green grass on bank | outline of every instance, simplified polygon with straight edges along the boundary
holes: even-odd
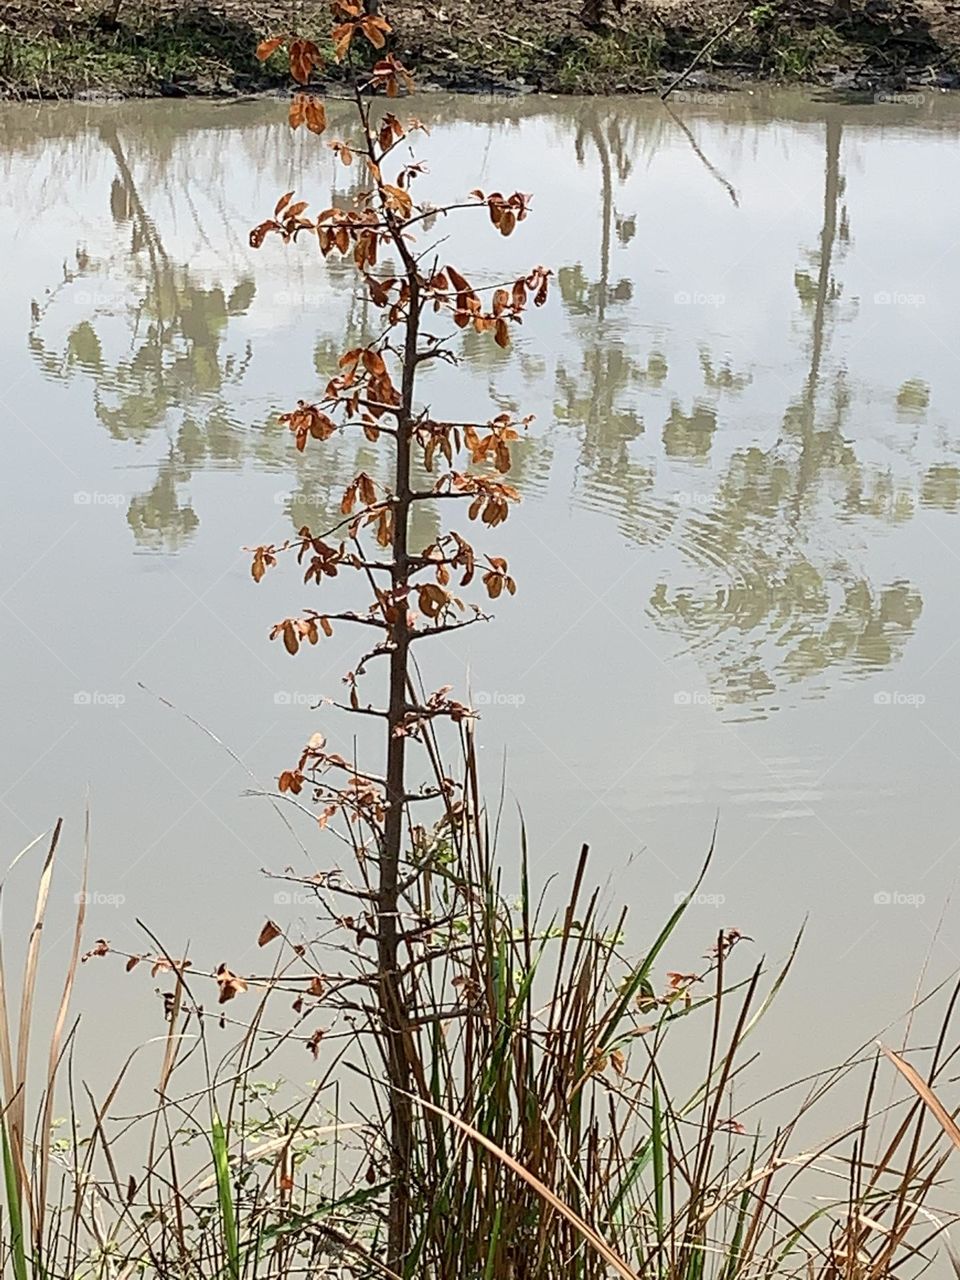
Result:
[[[53,31],[22,31],[9,27],[0,36],[0,90],[11,96],[70,98],[87,95],[153,96],[214,95],[251,91],[286,85],[288,77],[282,67],[261,67],[253,53],[263,33],[249,23],[230,19],[205,9],[181,11],[177,16],[151,19],[144,14],[123,18],[113,30],[99,26],[94,17]]]
[[[798,82],[823,82],[854,70],[865,85],[898,82],[906,75],[945,82],[960,69],[956,53],[924,26],[888,26],[863,18],[854,5],[847,17],[832,23],[814,14],[763,1],[742,12],[730,31],[711,8],[678,10],[676,19],[650,14],[604,32],[550,24],[531,30],[526,9],[503,15],[501,25],[491,33],[489,17],[421,26],[396,50],[418,68],[418,80],[456,89],[527,86],[551,92],[596,94],[654,90],[689,65],[710,39],[719,36],[698,66],[698,75]],[[97,7],[75,10],[51,20],[48,11],[32,11],[29,0],[0,8],[0,93],[15,97],[227,95],[288,87],[288,78],[281,58],[260,66],[252,51],[278,20],[239,3],[225,8],[205,4],[152,8],[137,0],[119,8],[116,22]],[[302,34],[315,34],[321,17],[308,6],[301,18]]]

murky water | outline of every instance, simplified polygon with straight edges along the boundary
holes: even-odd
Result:
[[[497,274],[543,261],[558,272],[552,303],[528,319],[512,353],[469,340],[460,372],[438,372],[428,390],[438,411],[537,413],[517,471],[526,502],[488,542],[511,559],[521,590],[491,625],[434,651],[432,674],[475,691],[491,795],[505,763],[509,806],[522,805],[538,874],[564,871],[587,840],[611,901],[630,903],[638,947],[695,875],[719,813],[717,857],[676,959],[687,969],[721,927],[738,926],[776,958],[809,913],[807,942],[780,1017],[818,1027],[814,1043],[783,1058],[804,1065],[839,1056],[906,1006],[928,950],[932,978],[960,963],[957,912],[948,904],[959,849],[960,451],[958,342],[960,105],[949,98],[881,105],[741,94],[696,102],[424,100],[423,195],[434,200],[478,186],[534,191],[533,216],[508,243],[468,222],[449,227],[453,260]],[[3,416],[4,758],[0,831],[9,857],[62,811],[74,831],[61,891],[69,899],[87,786],[94,820],[91,931],[130,951],[145,947],[138,916],[168,943],[244,970],[264,915],[297,914],[259,874],[303,861],[298,845],[254,791],[290,763],[319,720],[335,744],[350,730],[309,705],[337,688],[354,652],[346,635],[294,661],[266,640],[272,621],[313,601],[293,573],[276,572],[256,588],[242,549],[323,521],[356,466],[377,467],[372,448],[338,439],[299,458],[275,414],[323,385],[333,356],[367,321],[348,272],[275,242],[252,254],[245,234],[291,186],[322,207],[353,178],[313,139],[290,136],[278,104],[5,107],[0,113],[4,271],[0,388]],[[100,965],[84,969],[87,999],[106,988],[124,1001],[130,1036],[162,1028],[160,1005]],[[140,682],[210,728],[250,770],[142,688]],[[320,867],[337,858],[307,826],[300,832]]]

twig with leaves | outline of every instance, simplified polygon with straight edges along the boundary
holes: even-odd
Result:
[[[417,1085],[407,1043],[414,1012],[400,952],[411,954],[422,921],[406,922],[401,908],[408,864],[415,861],[424,826],[410,815],[414,802],[439,802],[444,823],[456,822],[467,800],[440,769],[435,786],[415,794],[408,783],[407,743],[426,740],[439,720],[461,725],[473,715],[471,707],[452,697],[449,685],[420,695],[412,677],[412,645],[485,619],[483,611],[458,595],[478,577],[491,601],[517,588],[504,556],[479,555],[462,532],[451,529],[419,551],[410,545],[412,515],[418,504],[456,498],[466,503],[467,517],[492,529],[506,520],[520,493],[503,478],[511,469],[511,448],[532,419],[502,413],[488,421],[438,421],[418,400],[418,373],[429,361],[450,357],[449,339],[460,329],[488,335],[504,349],[531,302],[539,308],[547,299],[550,272],[540,264],[516,279],[489,288],[474,285],[457,265],[437,263],[435,246],[419,247],[415,236],[433,216],[465,208],[484,212],[501,236],[509,236],[528,215],[530,196],[478,190],[439,208],[416,202],[411,189],[423,166],[413,158],[386,173],[397,149],[425,126],[374,106],[411,91],[412,73],[386,50],[390,24],[354,0],[335,0],[331,44],[336,61],[357,67],[354,94],[356,136],[327,143],[343,166],[363,165],[369,183],[352,208],[330,207],[310,217],[307,201],[284,192],[271,215],[251,231],[250,244],[257,249],[273,234],[287,243],[315,241],[322,256],[349,260],[385,325],[377,340],[345,350],[319,401],[302,400],[282,417],[299,452],[353,426],[371,443],[388,443],[394,458],[387,484],[362,471],[344,488],[340,528],[321,535],[304,526],[295,540],[252,548],[252,575],[258,583],[284,553],[295,553],[305,583],[324,589],[346,569],[365,576],[373,596],[365,612],[315,608],[277,622],[270,633],[293,655],[333,634],[334,621],[380,630],[382,638],[347,677],[350,713],[383,719],[386,740],[384,773],[367,773],[328,750],[321,735],[306,746],[295,767],[280,773],[280,791],[296,795],[309,785],[321,806],[319,826],[340,823],[362,867],[375,866],[375,877],[362,890],[376,947],[377,998],[389,1093],[391,1188],[387,1266],[400,1270],[410,1243],[409,1190],[413,1125],[411,1094]],[[297,85],[289,110],[289,125],[322,136],[328,127],[324,105],[308,86],[322,63],[321,49],[311,40],[274,35],[257,49],[262,60],[285,46]],[[382,707],[362,700],[357,682],[377,655],[388,659],[387,697]],[[451,332],[440,337],[423,329],[426,316],[448,320]],[[358,43],[374,50],[373,66],[356,49]],[[376,546],[371,553],[361,551],[365,534]],[[413,479],[417,468],[427,476],[426,486]]]

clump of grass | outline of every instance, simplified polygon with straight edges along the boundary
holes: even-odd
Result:
[[[894,1056],[912,1091],[892,1103],[880,1102],[882,1054],[866,1048],[816,1079],[792,1114],[766,1135],[753,1110],[733,1112],[765,1013],[787,976],[797,948],[778,971],[743,963],[740,934],[720,933],[708,957],[688,972],[663,972],[688,902],[677,905],[639,959],[628,944],[624,916],[604,924],[583,850],[563,906],[550,911],[531,883],[525,841],[521,837],[518,896],[509,900],[481,810],[456,823],[442,823],[410,852],[420,870],[422,933],[406,958],[415,979],[407,1046],[415,1085],[409,1101],[415,1138],[409,1198],[413,1242],[403,1276],[598,1280],[602,1277],[714,1280],[800,1275],[809,1280],[874,1280],[925,1266],[953,1217],[931,1209],[957,1129],[934,1093],[959,1051],[947,1043],[954,990],[936,1044],[923,1055]],[[153,966],[171,982],[167,1034],[118,1063],[115,1082],[100,1102],[57,1087],[74,1035],[64,1033],[81,950],[82,905],[33,1119],[28,1124],[29,1046],[36,1021],[39,949],[60,831],[59,824],[39,874],[34,922],[18,984],[0,967],[0,1062],[5,1200],[0,1249],[13,1277],[154,1274],[241,1279],[303,1274],[383,1277],[389,1165],[383,1139],[383,1028],[370,1003],[364,967],[343,959],[360,948],[289,938],[272,923],[260,938],[276,954],[269,974],[232,977],[236,1033],[217,1057],[203,983],[224,985],[153,944]],[[802,1147],[798,1139],[838,1084],[860,1071],[865,1101],[841,1131]],[[146,1053],[160,1058],[153,1103],[130,1111],[118,1104],[133,1059]],[[317,1055],[319,1079],[293,1090],[262,1081],[293,1046],[302,1060],[304,1044]],[[54,1149],[54,1096],[69,1111],[66,1149]],[[330,1115],[327,1098],[349,1096],[353,1117]],[[469,753],[464,782],[478,794]],[[929,1109],[946,1132],[924,1128]],[[18,1009],[16,1036],[9,1031],[8,1007]],[[313,881],[321,914],[329,894]],[[318,1015],[331,1023],[317,1035]]]
[[[258,35],[248,21],[225,16],[201,5],[162,15],[143,7],[121,12],[119,21],[105,28],[96,10],[82,11],[50,29],[5,31],[0,39],[0,91],[13,96],[68,97],[92,93],[137,96],[184,92],[213,94],[285,85],[288,77],[277,66],[261,67],[250,54]]]
[[[581,40],[564,42],[556,68],[556,86],[560,92],[602,94],[644,87],[663,65],[668,52],[666,39],[662,28],[631,26],[615,33],[592,34]]]
[[[153,95],[180,84],[197,91],[202,83],[213,91],[226,89],[231,84],[232,74],[222,61],[205,55],[189,42],[168,41],[158,48],[107,46],[94,34],[79,33],[66,38],[9,36],[0,49],[0,82],[12,96],[67,98],[88,94],[135,96]]]
[[[743,23],[716,51],[717,60],[745,60],[756,67],[759,75],[781,80],[812,80],[822,71],[857,61],[858,50],[850,47],[850,41],[838,27],[819,22],[784,21],[780,12],[772,5],[764,3],[757,6],[747,14]],[[862,48],[858,53],[861,62],[864,54]]]

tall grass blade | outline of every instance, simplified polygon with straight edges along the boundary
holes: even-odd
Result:
[[[50,1161],[50,1148],[56,1079],[60,1058],[62,1040],[80,957],[86,909],[90,840],[90,812],[87,806],[85,816],[84,844],[81,883],[70,958],[68,964],[57,1015],[49,1047],[46,1088],[40,1133],[40,1162],[34,1244],[38,1254],[41,1250]]]
[[[16,1280],[29,1280],[24,1238],[22,1204],[18,1171],[15,1165],[8,1136],[6,1115],[0,1119],[0,1136],[2,1136],[2,1148],[5,1186],[10,1235],[9,1248]]]
[[[918,1073],[915,1068],[894,1051],[881,1044],[881,1050],[908,1082],[938,1122],[955,1147],[960,1149],[960,1128],[955,1120],[947,1111],[931,1088]]]
[[[229,1155],[224,1127],[218,1114],[214,1112],[211,1124],[211,1135],[218,1199],[225,1251],[231,1280],[239,1280],[241,1265],[236,1215],[231,1181]]]

